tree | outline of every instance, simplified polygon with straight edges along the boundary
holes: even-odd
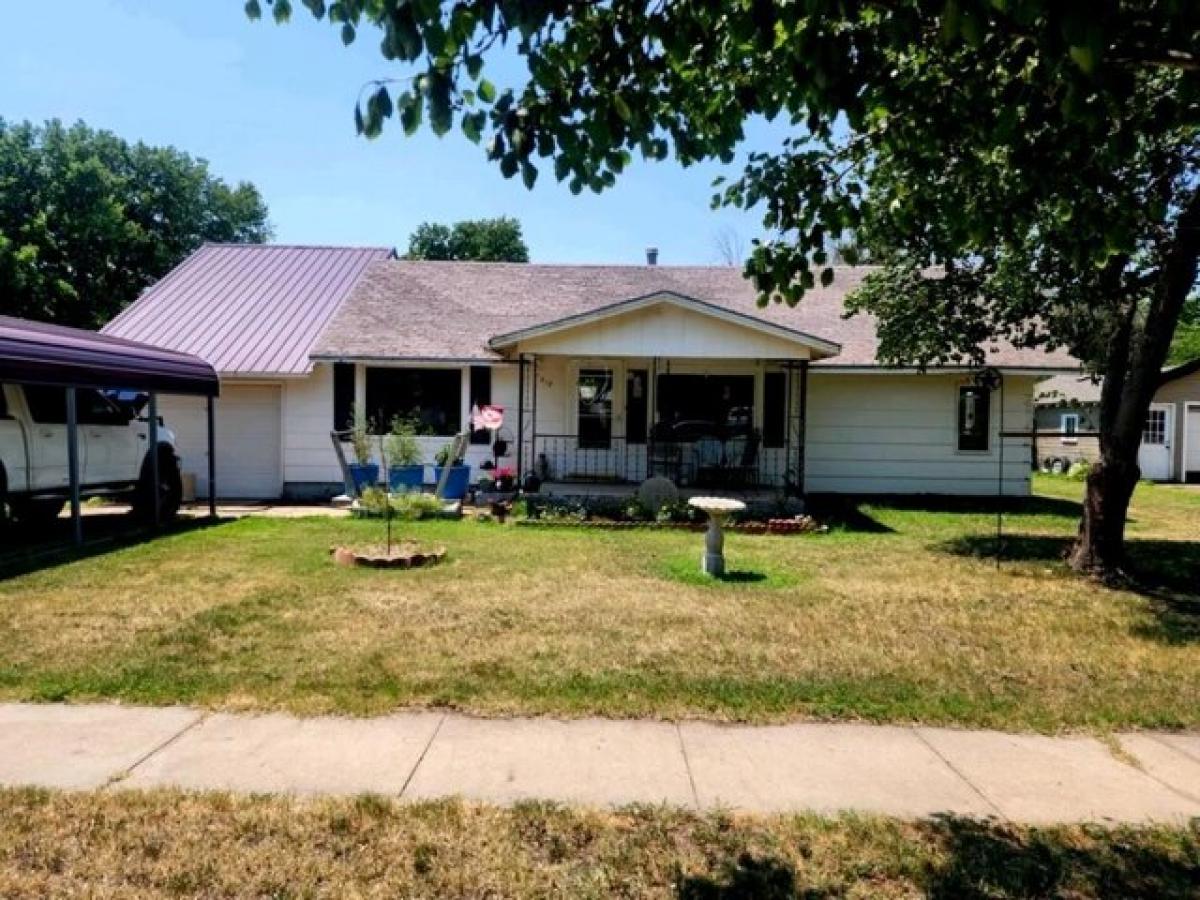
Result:
[[[1101,461],[1092,468],[1072,563],[1079,569],[1114,574],[1124,565],[1124,521],[1135,484],[1141,430],[1186,297],[1195,287],[1200,241],[1200,4],[1165,0],[820,0],[786,4],[757,0],[593,3],[582,0],[462,0],[456,3],[341,0],[327,10],[347,42],[363,27],[379,28],[386,59],[416,65],[412,78],[373,83],[356,111],[359,129],[372,137],[394,116],[409,134],[427,122],[440,135],[457,123],[469,139],[483,142],[503,175],[534,184],[545,160],[573,192],[609,188],[632,158],[732,161],[750,117],[785,118],[795,129],[777,152],[753,152],[741,176],[721,189],[714,202],[764,209],[764,229],[775,237],[755,244],[746,269],[766,301],[800,302],[806,290],[832,279],[828,246],[835,243],[850,263],[860,246],[882,267],[852,299],[852,307],[878,316],[883,358],[894,363],[983,363],[987,346],[1002,337],[1025,346],[1066,347],[1105,379],[1101,404]],[[485,75],[485,60],[505,44],[516,50],[529,72],[525,85],[499,91]],[[277,21],[291,14],[289,0],[273,0]],[[320,16],[324,2],[304,0]]]
[[[255,187],[245,183],[232,187],[210,174],[206,163],[174,149],[128,143],[109,132],[51,121],[44,126],[0,121],[0,290],[5,314],[89,328],[101,326],[204,241],[259,242],[270,236],[266,208]]]
[[[741,235],[737,230],[729,226],[724,226],[713,235],[713,242],[715,253],[720,264],[727,267],[738,267],[743,265],[747,257],[746,247]]]
[[[427,222],[420,224],[410,237],[407,259],[454,261],[459,260],[498,262],[529,262],[529,252],[522,236],[520,223],[515,218],[497,217],[497,218],[461,221],[451,226]]]
[[[1168,365],[1177,365],[1200,358],[1200,295],[1191,297],[1185,305],[1168,356]]]

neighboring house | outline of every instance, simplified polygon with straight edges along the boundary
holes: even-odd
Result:
[[[1035,385],[1049,375],[1078,369],[1068,355],[1002,346],[991,348],[988,364],[1003,373],[1003,388],[981,387],[966,366],[919,371],[880,366],[874,322],[867,316],[844,317],[844,300],[870,269],[838,268],[832,285],[811,291],[799,306],[756,307],[753,286],[733,267],[581,266],[401,261],[384,250],[206,245],[104,330],[194,353],[212,362],[224,379],[217,417],[218,494],[257,497],[315,497],[340,492],[343,481],[329,433],[345,426],[357,401],[380,424],[399,416],[416,418],[433,436],[422,438],[429,461],[454,432],[467,428],[474,405],[504,406],[502,464],[543,476],[551,490],[576,494],[598,484],[632,484],[658,472],[688,486],[788,488],[805,492],[991,494],[1027,494]],[[163,409],[185,444],[184,468],[196,473],[205,494],[201,411],[181,404]],[[489,432],[476,433],[466,460],[475,468],[493,455]]]
[[[1198,359],[1164,371],[1146,420],[1138,460],[1143,478],[1158,481],[1200,482],[1200,363]],[[1090,378],[1076,374],[1055,376],[1040,384],[1036,400],[1034,460],[1043,468],[1061,469],[1078,460],[1093,461],[1100,455],[1098,443],[1100,384]]]

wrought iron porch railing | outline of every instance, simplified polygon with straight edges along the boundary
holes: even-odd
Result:
[[[672,442],[657,440],[635,443],[622,436],[612,436],[606,443],[581,441],[576,435],[539,435],[533,437],[532,470],[545,480],[558,482],[636,484],[653,475],[666,477],[682,487],[710,487],[728,489],[785,487],[794,477],[794,467],[789,467],[786,448],[757,446],[751,454],[746,453],[745,440]]]

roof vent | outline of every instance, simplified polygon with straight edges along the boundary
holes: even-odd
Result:
[[[646,265],[653,266],[657,265],[659,251],[657,247],[648,247],[646,250]]]

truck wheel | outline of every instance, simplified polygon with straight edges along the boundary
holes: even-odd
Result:
[[[158,463],[159,471],[159,513],[161,522],[167,522],[174,518],[180,506],[182,497],[182,480],[177,458],[169,449],[164,448],[159,451]],[[148,458],[143,466],[133,500],[133,512],[138,518],[151,523],[154,518],[153,485],[153,470]]]
[[[31,525],[45,525],[55,520],[60,514],[65,504],[62,499],[24,499],[11,501],[10,507],[13,519],[21,523]]]

